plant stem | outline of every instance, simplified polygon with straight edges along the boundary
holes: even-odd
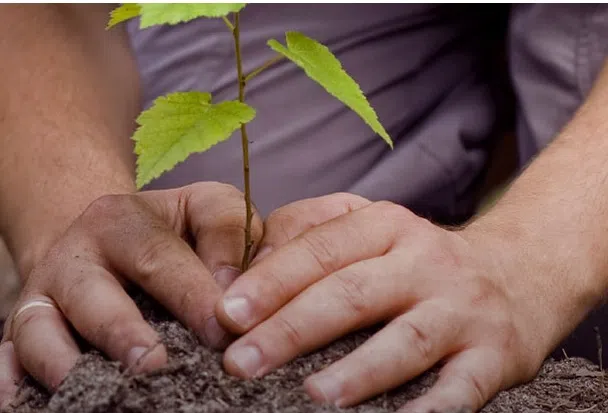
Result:
[[[234,30],[234,25],[230,22],[226,16],[222,16],[222,18],[226,25],[232,33]]]
[[[278,55],[270,59],[264,63],[262,65],[245,76],[245,83],[247,83],[252,79],[263,71],[284,58],[282,55]]]
[[[244,252],[240,269],[244,272],[248,269],[251,251],[253,246],[253,241],[251,233],[251,226],[253,214],[252,209],[250,182],[249,157],[249,145],[245,123],[240,126],[241,133],[241,137],[243,157],[243,169],[246,211],[245,238]],[[234,21],[232,33],[234,39],[237,69],[239,101],[244,103],[245,93],[246,79],[243,72],[241,51],[240,44],[240,37],[239,12],[234,13]]]

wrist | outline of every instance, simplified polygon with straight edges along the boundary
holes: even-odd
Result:
[[[604,290],[597,276],[593,272],[593,264],[590,260],[581,258],[591,256],[587,251],[577,250],[576,241],[574,246],[569,246],[560,231],[553,232],[545,228],[525,224],[533,221],[506,219],[496,213],[476,220],[460,231],[462,236],[471,244],[490,275],[496,278],[513,304],[514,312],[532,335],[531,347],[541,349],[544,357],[550,353],[584,318],[600,301]],[[572,255],[576,255],[577,259],[572,259]],[[583,244],[578,247],[584,249]]]
[[[21,279],[25,281],[33,267],[44,257],[52,246],[62,235],[82,212],[95,200],[105,195],[131,193],[135,192],[134,181],[130,178],[102,186],[90,187],[85,190],[75,190],[71,188],[63,194],[45,202],[39,202],[37,207],[27,208],[14,223],[8,233],[7,241],[13,254],[14,260]]]

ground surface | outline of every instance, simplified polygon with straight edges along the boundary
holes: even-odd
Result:
[[[369,336],[365,333],[357,334],[339,342],[322,351],[301,358],[257,381],[243,381],[225,374],[221,367],[221,355],[198,345],[193,335],[147,300],[139,300],[142,311],[160,333],[170,353],[171,365],[163,371],[147,376],[129,376],[122,374],[117,363],[109,362],[96,352],[88,352],[52,397],[29,380],[24,382],[11,413],[57,412],[74,413],[146,413],[153,412],[176,413],[279,413],[338,412],[334,407],[314,405],[300,388],[303,378],[351,351]],[[554,412],[587,413],[608,412],[608,381],[595,365],[585,360],[572,358],[561,362],[548,362],[537,379],[531,383],[500,394],[484,409],[483,413],[526,412]],[[408,400],[424,392],[435,381],[436,373],[429,373],[411,384],[346,411],[356,413],[393,412]]]

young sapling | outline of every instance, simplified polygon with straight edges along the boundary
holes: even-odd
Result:
[[[244,73],[241,46],[241,10],[245,7],[244,3],[199,3],[193,4],[125,4],[111,11],[108,27],[140,16],[140,29],[163,24],[173,25],[199,18],[221,18],[233,36],[238,90],[238,100],[213,103],[211,94],[197,91],[171,93],[158,97],[150,108],[142,112],[137,119],[138,128],[133,136],[137,158],[136,184],[139,189],[194,153],[204,152],[214,145],[231,137],[236,130],[240,128],[242,147],[244,190],[246,210],[246,218],[244,236],[244,252],[241,265],[242,272],[247,270],[251,257],[253,242],[251,234],[252,208],[250,180],[249,143],[246,126],[255,117],[256,111],[245,103],[246,86],[253,78],[279,61],[286,58],[304,70],[306,75],[355,112],[392,148],[393,143],[359,86],[344,70],[341,64],[326,46],[298,32],[287,32],[285,46],[273,38],[266,43],[277,55],[250,73]]]

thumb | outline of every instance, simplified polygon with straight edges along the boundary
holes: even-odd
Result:
[[[181,188],[165,191],[148,191],[140,193],[159,216],[181,236],[189,239],[195,252],[205,266],[213,275],[219,286],[224,290],[240,273],[240,267],[245,248],[244,241],[246,214],[244,195],[236,188],[230,185],[216,182],[198,182]],[[259,241],[262,237],[263,223],[254,205],[251,231],[253,250],[257,249]]]

